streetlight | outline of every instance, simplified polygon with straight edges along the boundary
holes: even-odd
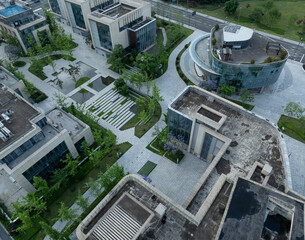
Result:
[[[298,49],[298,48],[302,43],[304,39],[302,38],[301,37],[300,41],[295,49],[295,51],[293,55],[293,59],[295,56],[296,52]]]

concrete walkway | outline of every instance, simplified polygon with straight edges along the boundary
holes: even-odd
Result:
[[[162,27],[157,28],[160,29],[162,31],[163,39],[163,45],[166,46],[167,41],[167,37],[165,29]]]

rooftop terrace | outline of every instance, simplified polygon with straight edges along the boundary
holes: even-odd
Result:
[[[40,113],[30,105],[20,98],[16,96],[8,90],[2,90],[3,85],[0,83],[0,114],[5,113],[7,110],[11,110],[13,113],[9,117],[11,121],[2,121],[5,127],[9,129],[14,135],[14,136],[10,138],[5,142],[0,139],[0,151],[21,137],[30,130],[32,129],[32,125],[29,120]]]
[[[266,51],[266,49],[268,42],[273,42],[274,44],[274,41],[256,32],[254,32],[252,38],[251,38],[249,47],[242,49],[236,49],[232,48],[232,55],[231,55],[229,60],[225,62],[236,64],[250,64],[251,60],[255,60],[255,63],[258,64],[263,63],[267,57],[272,56],[276,56],[278,51],[269,49],[271,50]],[[216,49],[216,47],[221,50],[223,49],[223,39],[224,41],[223,28],[225,26],[220,26],[219,30],[215,31],[214,35],[215,35],[216,42],[215,47]]]
[[[213,97],[209,96],[210,93],[206,93],[199,88],[195,87],[189,87],[179,96],[177,100],[172,103],[171,107],[185,115],[192,120],[196,117],[197,111],[202,104],[223,114],[228,117],[218,131],[221,134],[232,140],[231,144],[222,158],[229,163],[227,175],[232,179],[238,174],[244,176],[248,173],[255,161],[257,161],[264,164],[268,162],[273,168],[273,174],[267,183],[281,190],[284,190],[284,182],[285,178],[284,169],[282,164],[283,160],[281,152],[280,141],[280,135],[277,129],[275,128],[269,123],[245,111],[238,106],[231,103],[217,96]]]
[[[298,201],[292,198],[252,182],[239,178],[237,181],[236,186],[229,204],[227,214],[226,214],[219,239],[221,240],[242,239],[282,239],[304,239],[304,203]],[[289,236],[291,233],[291,238]]]

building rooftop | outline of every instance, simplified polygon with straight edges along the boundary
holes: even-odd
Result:
[[[112,238],[106,238],[109,233],[123,233],[124,239],[153,240],[155,239],[164,240],[172,239],[179,240],[214,239],[223,215],[219,210],[220,206],[225,206],[228,200],[227,191],[227,186],[221,190],[216,201],[211,206],[205,217],[201,223],[197,225],[195,222],[195,216],[189,213],[188,211],[172,201],[154,187],[135,175],[129,175],[116,186],[116,192],[103,200],[86,218],[79,226],[77,230],[79,240],[122,239],[112,235]],[[126,230],[136,229],[134,234],[128,238]],[[124,212],[118,212],[117,207],[118,205]],[[136,223],[133,227],[129,225],[131,222]],[[126,218],[132,219],[128,224]],[[113,214],[118,214],[117,219]],[[119,222],[124,221],[125,225]],[[78,233],[82,230],[82,234]],[[162,208],[164,211],[162,215]]]
[[[253,35],[253,30],[249,28],[241,26],[235,25],[228,25],[223,28],[223,40],[226,42],[231,42],[246,41],[251,39]]]
[[[15,5],[8,7],[0,10],[0,15],[3,17],[7,18],[20,13],[25,11],[28,10],[26,7],[22,7],[18,5]]]
[[[227,212],[224,218],[224,222],[221,227],[220,240],[233,239],[260,239],[264,240],[271,239],[304,239],[304,203],[288,196],[250,181],[240,178],[236,182],[235,188],[232,194],[231,200],[227,207]]]
[[[152,18],[148,18],[143,21],[137,24],[130,28],[132,30],[137,30],[147,24],[153,21],[154,21],[156,20]]]
[[[11,114],[7,117],[9,117],[9,121],[2,120],[2,124],[8,129],[12,132],[13,136],[7,139],[7,141],[0,140],[0,152],[6,147],[21,137],[30,130],[32,129],[32,124],[29,119],[31,119],[39,114],[39,112],[21,98],[17,97],[17,93],[13,93],[9,90],[2,87],[5,85],[0,84],[0,115],[9,111]]]
[[[60,132],[65,129],[69,132],[69,134],[72,138],[82,131],[84,128],[84,126],[80,125],[78,121],[68,114],[60,109],[55,108],[46,114],[47,119],[49,119],[49,122],[52,127],[57,131]]]
[[[219,27],[219,30],[215,31],[214,34],[216,41],[215,48],[216,48],[222,51],[223,49],[223,43],[226,38],[230,41],[234,42],[235,41],[244,41],[252,35],[249,46],[243,49],[231,49],[232,53],[228,61],[227,62],[233,64],[250,64],[251,60],[255,60],[255,64],[260,64],[264,62],[267,57],[271,56],[275,56],[281,54],[275,49],[271,49],[271,48],[267,51],[268,42],[272,43],[276,43],[275,41],[264,36],[250,29],[248,30],[242,30],[247,28],[241,27],[236,33],[228,32],[222,30],[231,27],[240,27],[235,25],[223,25]],[[283,47],[279,45],[281,49],[285,49]]]
[[[238,174],[245,177],[256,160],[262,164],[269,163],[273,168],[274,173],[267,183],[284,191],[284,184],[285,176],[284,169],[282,165],[283,159],[281,152],[280,140],[281,136],[279,132],[276,128],[266,121],[244,110],[239,106],[197,87],[189,87],[171,103],[171,108],[183,114],[191,120],[198,117],[198,109],[203,105],[208,107],[226,116],[226,119],[218,131],[219,133],[232,140],[230,146],[224,155],[222,156],[223,160],[228,161],[228,167],[229,171],[225,173],[232,179]]]
[[[103,17],[107,17],[112,19],[116,19],[130,12],[135,9],[136,9],[135,7],[122,3],[116,3],[111,6],[109,6],[104,10],[100,9],[93,12],[90,14],[92,15],[99,18]]]

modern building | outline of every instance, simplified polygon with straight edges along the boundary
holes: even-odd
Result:
[[[44,16],[34,13],[33,9],[25,6],[17,5],[12,5],[5,8],[0,9],[0,30],[3,31],[17,39],[23,51],[27,54],[27,48],[31,45],[28,41],[28,37],[30,37],[40,45],[40,41],[38,36],[38,32],[46,36],[50,34],[49,29],[49,25],[48,25]]]
[[[51,8],[54,14],[66,21],[70,24],[74,32],[84,35],[86,35],[90,33],[93,45],[97,52],[104,54],[109,54],[116,44],[120,44],[128,51],[135,48],[139,53],[140,52],[150,47],[154,44],[156,37],[156,20],[151,17],[151,7],[150,3],[140,0],[109,0],[95,1],[91,0],[87,1],[81,0],[49,0]]]
[[[231,24],[229,25],[220,25],[219,28],[212,28],[211,33],[198,38],[193,41],[189,49],[190,56],[194,62],[197,75],[206,81],[211,80],[218,84],[227,84],[236,86],[238,88],[244,88],[262,90],[263,87],[273,84],[276,82],[288,58],[288,53],[286,49],[278,43],[268,37],[245,27]]]
[[[63,167],[63,163],[60,160],[65,158],[69,152],[73,157],[78,156],[81,149],[81,142],[86,141],[91,145],[94,140],[89,126],[88,126],[73,116],[57,108],[53,109],[45,114],[42,113],[23,98],[4,85],[0,84],[0,113],[1,117],[0,128],[0,170],[2,174],[0,182],[4,185],[0,189],[0,198],[7,204],[16,199],[18,194],[21,190],[24,192],[31,192],[35,190],[32,185],[34,176],[38,176],[47,180],[55,169]],[[6,183],[16,186],[13,188],[5,188]]]
[[[79,225],[76,231],[78,239],[83,240],[119,239],[158,240],[174,239],[179,240],[226,239],[291,239],[296,240],[304,238],[304,216],[305,198],[290,190],[287,183],[290,174],[285,169],[286,154],[281,135],[276,127],[268,121],[259,117],[216,95],[197,87],[189,86],[169,104],[168,117],[169,130],[175,135],[183,135],[185,149],[199,157],[203,164],[209,163],[201,178],[195,183],[191,192],[182,205],[168,196],[176,182],[160,182],[169,186],[167,190],[162,193],[152,178],[151,184],[139,175],[131,174],[122,179],[87,216]],[[171,172],[162,170],[167,173]]]

